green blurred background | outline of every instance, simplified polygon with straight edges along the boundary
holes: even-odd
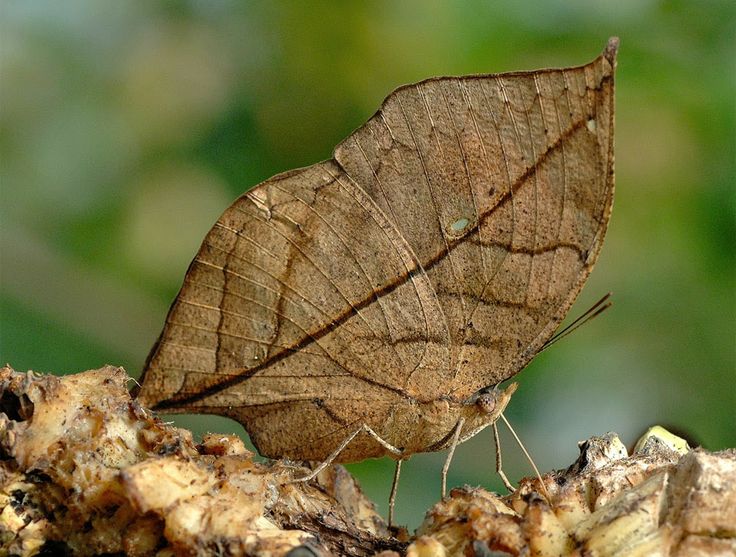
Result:
[[[434,75],[491,72],[580,64],[595,58],[612,34],[621,38],[617,84],[617,191],[613,218],[601,258],[572,315],[579,314],[606,291],[614,291],[615,307],[542,355],[518,376],[521,386],[507,414],[543,470],[565,466],[577,455],[576,441],[614,429],[629,444],[648,425],[658,423],[685,431],[710,450],[736,446],[736,199],[734,185],[736,158],[736,5],[731,1],[572,0],[496,2],[393,2],[77,1],[2,1],[0,45],[1,325],[0,359],[17,368],[67,374],[113,362],[137,375],[202,237],[225,207],[242,192],[275,173],[329,158],[332,147],[369,117],[394,87]],[[415,526],[438,495],[442,455],[419,455],[406,465],[398,498],[398,519]],[[458,450],[450,481],[500,487],[493,472],[492,436],[486,431]],[[371,461],[350,466],[385,512],[392,462]],[[506,469],[514,480],[530,471],[518,449],[504,436]],[[199,430],[243,430],[225,420],[185,416],[176,422]]]

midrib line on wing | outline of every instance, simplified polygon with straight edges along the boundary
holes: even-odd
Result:
[[[290,195],[302,203],[304,207],[319,219],[331,232],[339,241],[345,250],[350,256],[355,264],[359,269],[366,284],[371,285],[371,280],[368,273],[353,249],[350,246],[346,240],[324,215],[302,198],[287,191],[281,187],[276,185],[274,186],[285,194]],[[392,329],[387,317],[385,310],[379,297],[375,297],[375,301],[378,303],[383,323],[385,326],[386,334],[391,337]],[[373,328],[369,320],[362,315],[359,316],[375,338],[380,338],[380,336]],[[344,300],[350,304],[347,297],[340,289],[340,287],[325,274],[324,276],[340,294]],[[330,205],[333,211],[343,211],[340,207],[334,204],[328,198],[324,201]],[[394,353],[403,366],[404,362],[401,356],[392,344],[392,348]],[[339,186],[339,177],[335,179]],[[331,176],[327,170],[327,174]]]

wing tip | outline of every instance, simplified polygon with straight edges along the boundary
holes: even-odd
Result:
[[[611,65],[615,67],[616,58],[620,42],[618,37],[614,36],[609,38],[606,46],[602,54],[610,63]]]

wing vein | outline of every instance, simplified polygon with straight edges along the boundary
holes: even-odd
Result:
[[[401,364],[402,370],[405,364],[395,345],[391,327],[381,298],[377,296],[376,291],[364,266],[360,263],[360,259],[351,248],[343,237],[319,211],[299,197],[295,195],[293,196],[298,200],[322,222],[326,225],[343,246],[350,255],[357,266],[360,270],[369,288],[378,307],[390,341],[390,347]],[[361,314],[361,311],[351,302],[347,298],[340,290],[336,283],[333,282],[336,290],[340,291],[343,298],[355,309],[356,313]],[[381,339],[379,335],[373,328],[368,320],[364,316],[363,320],[370,330],[374,338]],[[292,195],[291,192],[287,192],[282,188],[275,184],[274,187],[285,193]],[[327,200],[336,210],[340,210],[331,201]]]

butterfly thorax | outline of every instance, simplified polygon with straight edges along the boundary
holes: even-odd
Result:
[[[504,390],[495,388],[482,390],[465,400],[457,401],[444,397],[432,401],[403,406],[396,408],[391,420],[386,422],[379,435],[384,434],[387,441],[403,451],[404,456],[420,452],[440,451],[452,445],[459,425],[458,443],[464,442],[497,420],[508,404],[517,387],[515,383]],[[388,456],[398,457],[387,452]]]

